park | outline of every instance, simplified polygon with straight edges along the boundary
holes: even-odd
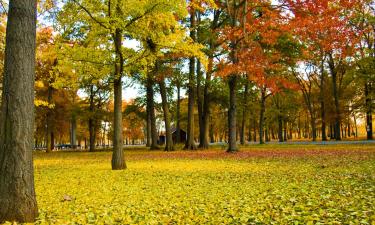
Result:
[[[375,224],[375,141],[373,135],[373,108],[375,96],[375,6],[372,0],[71,0],[0,0],[0,224],[270,224]]]

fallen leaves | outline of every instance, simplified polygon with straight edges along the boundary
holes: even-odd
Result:
[[[110,171],[110,153],[70,153],[36,154],[35,166],[37,199],[39,204],[40,215],[36,224],[324,224],[370,224],[374,222],[375,182],[375,150],[370,147],[351,150],[347,148],[334,150],[324,148],[303,150],[293,149],[256,149],[244,150],[236,154],[226,154],[221,151],[214,150],[199,152],[166,152],[126,151],[129,169],[125,171]]]

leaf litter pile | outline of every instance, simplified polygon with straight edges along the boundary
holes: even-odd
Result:
[[[136,150],[126,150],[127,171],[112,171],[110,167],[111,152],[82,153],[60,152],[49,154],[35,153],[35,169],[36,191],[40,214],[36,224],[375,224],[375,146],[322,146],[270,147],[249,147],[237,153],[225,153],[222,149],[203,151],[181,151],[171,152]]]

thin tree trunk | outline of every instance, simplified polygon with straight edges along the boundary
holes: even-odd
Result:
[[[76,121],[76,117],[73,113],[71,120],[71,128],[70,143],[72,148],[75,149],[76,149],[77,145],[76,147],[76,129],[77,125]]]
[[[236,116],[237,100],[236,94],[237,88],[237,79],[238,79],[236,75],[233,75],[229,77],[229,99],[228,122],[228,139],[229,137],[228,143],[228,147],[227,152],[233,152],[238,150],[237,145],[237,138],[236,140],[237,133],[236,131],[237,127],[236,123],[237,115]]]
[[[283,122],[284,136],[284,141],[286,142],[288,140],[287,135],[287,122],[284,118]]]
[[[256,142],[257,142],[257,127],[256,124],[257,126],[256,120],[254,117],[253,124],[253,141]]]
[[[246,81],[244,93],[243,100],[242,118],[241,128],[240,137],[240,142],[243,146],[245,143],[245,128],[246,124],[247,108],[248,96],[249,82]]]
[[[201,83],[203,78],[201,68],[201,64],[199,60],[197,60],[197,64],[196,71],[197,76],[196,80],[197,84],[196,90],[196,94],[198,113],[199,133],[199,144],[198,148],[202,149],[205,136],[204,138],[205,133],[204,129],[205,129],[203,122],[204,113],[203,110],[204,99],[203,99]]]
[[[279,142],[283,142],[284,141],[283,138],[283,130],[282,132],[283,127],[282,116],[280,115],[278,115],[278,136]]]
[[[52,144],[51,135],[52,131],[53,133],[52,126],[52,108],[48,108],[47,111],[46,119],[47,123],[46,122],[46,127],[47,135],[46,133],[47,141],[47,147],[46,152],[49,153],[53,150],[51,146],[54,144]],[[49,107],[51,105],[52,105],[53,92],[53,88],[50,83],[48,87],[48,94],[47,99]]]
[[[160,92],[162,100],[162,104],[164,115],[165,126],[166,134],[166,140],[165,151],[173,151],[174,149],[172,136],[170,124],[170,118],[168,104],[166,89],[164,80],[160,80],[162,81],[159,81]]]
[[[150,116],[151,126],[151,143],[150,150],[156,150],[161,148],[158,145],[158,135],[156,127],[156,119],[155,112],[154,99],[154,95],[153,84],[154,82],[151,76],[151,74],[148,74],[147,83],[147,88],[146,86],[147,92],[147,110]]]
[[[259,122],[259,142],[260,144],[264,144],[264,130],[263,132],[264,126],[264,120],[265,106],[266,96],[266,92],[265,88],[262,88],[261,95],[261,99],[260,103],[261,103]]]
[[[177,101],[176,124],[176,141],[178,144],[181,143],[181,135],[180,120],[180,112],[181,96],[180,95],[181,87],[179,82],[177,85]]]
[[[149,110],[145,110],[147,111],[146,114],[147,114],[146,117],[147,117],[146,120],[146,147],[150,147],[151,145],[152,140],[151,133],[151,116]]]
[[[321,114],[322,126],[321,130],[322,134],[322,141],[327,141],[326,126],[326,116],[325,107],[324,96],[325,80],[324,63],[323,59],[322,61],[321,66],[321,71],[320,88],[320,96]]]
[[[7,221],[28,222],[34,222],[38,214],[38,210],[35,195],[33,161],[32,153],[34,122],[34,94],[36,31],[36,6],[37,4],[35,0],[24,0],[20,1],[10,0],[6,32],[5,58],[4,67],[3,90],[1,106],[0,125],[0,223]]]
[[[90,97],[89,108],[90,114],[88,123],[89,129],[89,150],[90,152],[94,152],[95,150],[95,139],[96,135],[94,131],[95,121],[95,117],[94,112],[95,108],[94,101],[94,87],[92,84],[90,87]]]
[[[372,113],[372,100],[370,95],[371,91],[371,84],[370,84],[367,82],[366,81],[365,88],[365,95],[366,113],[366,128],[367,140],[373,140],[373,136]]]
[[[122,46],[123,34],[122,30],[116,28],[114,36],[113,34],[116,53],[115,75],[114,84],[114,120],[113,125],[114,123],[113,145],[112,164],[112,170],[121,170],[126,169],[126,166],[123,149],[122,111],[122,79],[124,58],[123,58],[121,46]],[[120,7],[121,6],[117,5],[117,11],[120,11]]]

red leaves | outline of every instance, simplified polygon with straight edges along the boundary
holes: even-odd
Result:
[[[316,0],[312,1],[310,0],[300,1],[286,0],[292,13],[293,11],[294,16],[289,25],[294,28],[294,34],[298,36],[300,40],[306,43],[311,54],[316,54],[320,51],[327,52],[333,52],[343,58],[352,54],[352,50],[358,42],[355,32],[349,24],[349,20],[351,19],[350,8],[357,4],[361,4],[359,0]]]

